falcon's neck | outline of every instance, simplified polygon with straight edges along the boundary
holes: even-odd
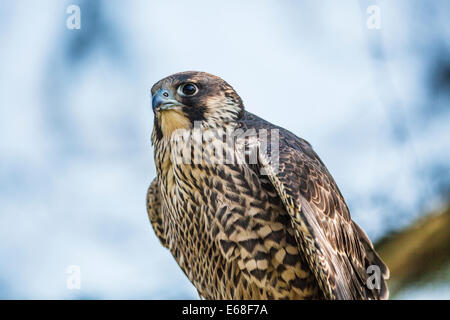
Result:
[[[168,170],[171,170],[173,165],[188,164],[198,164],[193,161],[201,158],[202,164],[204,161],[208,162],[210,157],[215,151],[217,146],[226,144],[235,134],[239,123],[235,121],[210,122],[206,121],[196,122],[195,126],[188,129],[182,129],[173,131],[169,136],[162,132],[158,132],[158,127],[154,127],[152,135],[152,140],[154,147],[154,154],[155,164],[159,175],[166,175]]]

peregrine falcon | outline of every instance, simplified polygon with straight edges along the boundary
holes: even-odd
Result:
[[[343,197],[330,173],[307,141],[245,110],[241,98],[227,82],[212,74],[191,71],[174,74],[159,81],[151,88],[154,123],[152,139],[157,176],[150,185],[147,195],[147,211],[152,226],[162,245],[168,248],[185,274],[196,288],[200,297],[206,299],[387,299],[389,270],[376,252],[368,236],[352,219]]]

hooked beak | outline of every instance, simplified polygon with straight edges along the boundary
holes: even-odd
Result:
[[[182,105],[175,99],[173,97],[170,91],[165,89],[160,89],[153,95],[152,100],[152,106],[153,110],[155,113],[161,111],[175,109],[179,109]]]

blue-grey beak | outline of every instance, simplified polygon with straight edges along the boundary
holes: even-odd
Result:
[[[153,95],[152,100],[152,106],[153,110],[155,113],[159,111],[167,110],[176,108],[181,106],[181,104],[175,99],[174,98],[169,90],[165,89],[160,89]]]

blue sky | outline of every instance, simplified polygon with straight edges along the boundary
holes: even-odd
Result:
[[[197,298],[196,292],[167,250],[161,247],[151,229],[145,210],[145,192],[155,173],[150,137],[153,119],[148,92],[154,82],[172,73],[189,70],[202,70],[221,76],[237,90],[248,110],[303,137],[312,144],[333,175],[349,205],[353,217],[374,239],[408,224],[427,210],[439,208],[449,189],[450,127],[448,76],[443,70],[449,66],[450,24],[444,15],[450,8],[445,0],[425,4],[418,1],[298,1],[228,1],[221,4],[205,1],[129,1],[42,1],[38,3],[23,1],[2,1],[0,15],[0,298],[151,298]],[[81,30],[68,30],[66,9],[72,3],[81,7]],[[81,290],[68,290],[66,268],[70,265],[81,266]],[[381,13],[381,30],[368,30],[366,7],[377,4]],[[410,297],[435,297],[434,289],[411,292]],[[450,297],[447,285],[440,296]]]

